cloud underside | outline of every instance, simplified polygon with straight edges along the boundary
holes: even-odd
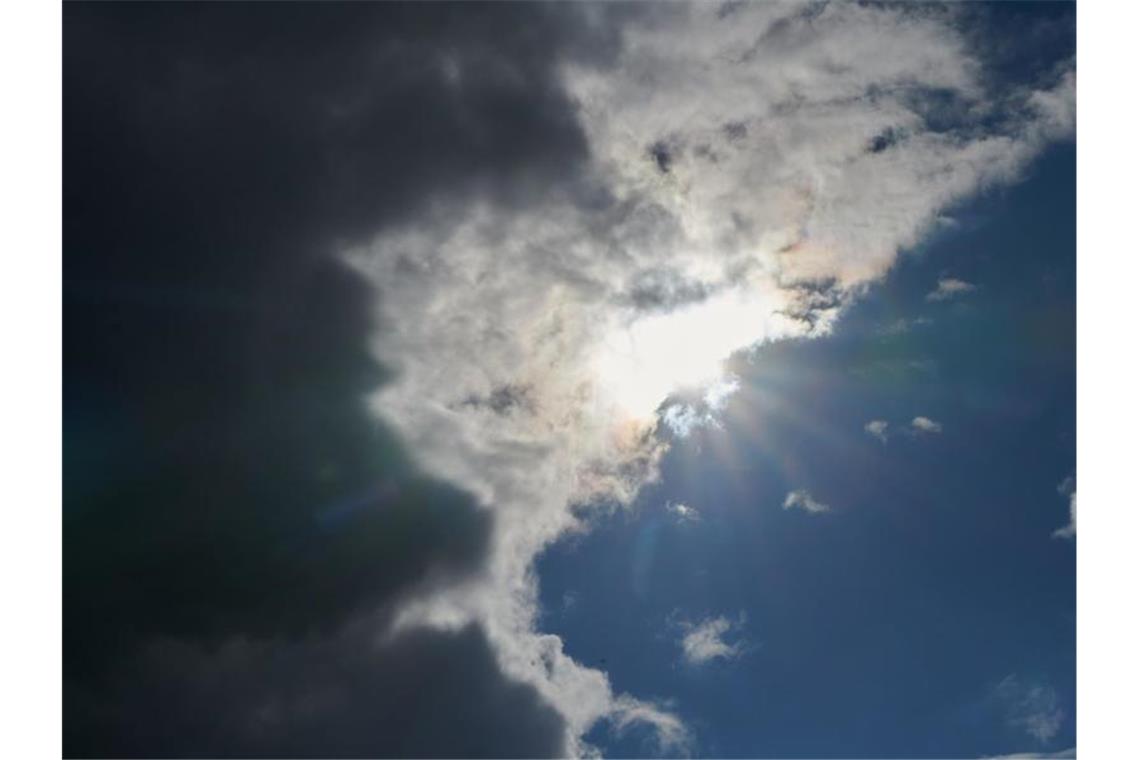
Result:
[[[586,528],[593,513],[633,501],[668,447],[658,411],[676,392],[713,389],[704,406],[717,412],[733,386],[717,373],[723,358],[761,342],[825,333],[841,310],[925,235],[944,208],[990,185],[1013,182],[1036,153],[1073,131],[1074,74],[1060,69],[1038,87],[994,83],[945,8],[745,4],[724,15],[704,4],[630,9],[591,6],[466,8],[452,25],[433,7],[65,8],[65,100],[70,244],[116,253],[68,262],[68,317],[97,348],[74,357],[87,377],[104,378],[76,395],[134,416],[115,446],[82,447],[107,435],[96,413],[69,411],[72,484],[65,534],[67,742],[80,753],[209,754],[553,755],[589,753],[583,738],[598,722],[654,727],[664,754],[691,747],[692,735],[670,708],[614,690],[606,673],[570,659],[558,637],[540,632],[535,556],[563,535]],[[714,631],[697,649],[714,659],[734,650]],[[296,40],[317,40],[321,55],[296,57]],[[814,512],[827,508],[799,491],[790,505]],[[130,196],[111,206],[104,189],[112,182]],[[147,437],[153,429],[179,431],[156,447]],[[431,723],[437,708],[457,717],[454,725]],[[155,717],[136,733],[130,716]],[[165,250],[164,266],[139,252]],[[934,110],[951,101],[955,119]]]

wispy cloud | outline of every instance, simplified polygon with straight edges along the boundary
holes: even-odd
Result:
[[[1055,530],[1052,535],[1056,538],[1067,539],[1071,539],[1075,538],[1076,532],[1076,521],[1077,499],[1075,476],[1069,476],[1057,486],[1058,493],[1069,498],[1069,520],[1068,524]]]
[[[881,441],[884,445],[887,441],[887,437],[888,422],[884,420],[873,420],[866,423],[864,427],[865,432]]]
[[[669,404],[660,413],[661,419],[677,438],[687,438],[694,430],[704,427],[721,428],[720,414],[724,409],[729,399],[740,387],[739,379],[731,375],[711,381],[699,401],[694,403],[680,402]]]
[[[701,514],[696,508],[679,502],[667,502],[666,509],[678,522],[685,523],[694,523],[701,521]]]
[[[939,279],[937,287],[926,295],[926,301],[942,301],[954,298],[976,290],[976,285],[957,278],[948,277]]]
[[[693,665],[699,665],[718,659],[729,660],[737,658],[745,651],[746,643],[741,639],[731,642],[726,639],[729,634],[738,635],[745,621],[743,614],[735,621],[723,616],[709,618],[696,623],[686,622],[681,623],[683,634],[679,642],[685,661]]]
[[[922,416],[917,416],[911,422],[911,428],[914,433],[919,434],[938,434],[942,432],[942,424],[929,418]]]
[[[823,513],[830,511],[831,507],[814,499],[807,490],[800,489],[788,493],[783,503],[784,510],[795,508],[799,508],[806,512],[813,514]]]
[[[1058,695],[1052,687],[1043,683],[1028,683],[1012,674],[1005,677],[994,689],[994,695],[1004,713],[1007,725],[1023,732],[1029,737],[1042,744],[1048,743],[1060,732],[1065,716]]]

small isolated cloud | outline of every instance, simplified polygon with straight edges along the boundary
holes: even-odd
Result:
[[[800,489],[788,493],[784,501],[783,506],[785,510],[794,508],[798,508],[810,513],[815,514],[830,511],[830,506],[814,499],[807,490]]]
[[[945,301],[976,290],[976,286],[968,282],[955,278],[940,278],[936,288],[925,296],[927,301]]]
[[[873,420],[866,423],[864,427],[865,432],[879,440],[885,444],[887,440],[887,435],[888,423],[884,420]]]
[[[738,639],[732,643],[725,639],[729,635],[738,635],[746,619],[742,613],[736,622],[724,616],[713,617],[696,623],[688,622],[681,622],[683,634],[679,642],[686,662],[692,665],[700,665],[716,659],[732,660],[738,657],[745,652],[745,641]]]
[[[699,522],[701,519],[701,514],[696,508],[679,502],[666,502],[666,509],[678,522],[685,523]]]
[[[942,424],[924,416],[918,416],[913,419],[911,423],[911,428],[913,432],[920,434],[938,434],[942,432]]]
[[[1052,740],[1060,731],[1065,715],[1056,692],[1050,685],[1025,683],[1016,676],[1011,674],[998,683],[994,690],[994,695],[1003,708],[1007,725],[1021,731],[1041,744],[1045,744]]]
[[[1054,538],[1069,539],[1075,538],[1076,532],[1076,520],[1077,496],[1074,476],[1069,476],[1057,486],[1058,493],[1069,498],[1069,507],[1070,515],[1068,524],[1056,530],[1052,534]]]

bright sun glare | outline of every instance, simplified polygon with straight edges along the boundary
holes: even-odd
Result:
[[[601,393],[625,415],[637,419],[649,419],[668,396],[678,391],[702,389],[723,379],[723,362],[735,351],[751,345],[763,338],[768,315],[760,299],[746,301],[738,294],[729,293],[673,312],[643,318],[612,332],[604,343],[596,367]]]

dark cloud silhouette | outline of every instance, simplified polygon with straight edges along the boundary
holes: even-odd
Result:
[[[127,670],[97,692],[75,689],[64,697],[81,706],[79,719],[71,727],[72,755],[235,757],[544,757],[564,754],[561,717],[551,708],[540,703],[531,687],[508,681],[499,671],[488,642],[475,626],[457,632],[413,631],[379,644],[369,639],[370,626],[354,626],[334,638],[291,642],[234,640],[218,650],[205,651],[178,641],[155,640]]]
[[[400,599],[478,571],[488,554],[489,518],[467,494],[415,472],[397,440],[366,411],[363,398],[387,378],[367,349],[376,294],[332,254],[440,200],[473,193],[499,204],[522,205],[554,184],[573,184],[587,149],[570,104],[555,81],[556,63],[568,57],[599,61],[612,54],[617,33],[581,35],[586,17],[570,7],[449,5],[68,4],[64,13],[64,736],[67,755],[545,755],[563,752],[563,722],[533,691],[502,676],[482,632],[411,632],[376,650],[369,643]]]

